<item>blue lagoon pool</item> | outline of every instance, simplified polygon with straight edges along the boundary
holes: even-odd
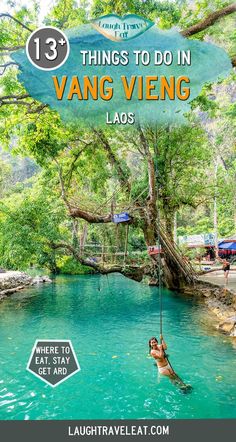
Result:
[[[168,352],[172,364],[176,371],[185,381],[193,386],[192,394],[184,395],[165,378],[158,376],[154,361],[148,357],[148,338],[159,333],[159,308],[158,289],[131,281],[119,275],[99,276],[60,276],[51,284],[28,289],[12,296],[0,303],[0,419],[104,419],[211,418],[236,418],[236,351],[230,338],[220,334],[214,330],[205,306],[192,299],[163,289],[164,305],[164,336],[168,345]],[[67,339],[71,340],[81,368],[79,372],[53,389],[25,369],[36,339]]]

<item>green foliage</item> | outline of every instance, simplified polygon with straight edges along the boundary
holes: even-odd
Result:
[[[0,244],[1,266],[16,269],[25,269],[33,265],[45,266],[55,271],[55,253],[49,243],[61,240],[61,225],[64,219],[64,208],[59,201],[55,201],[49,189],[45,186],[41,186],[40,181],[29,188],[25,188],[21,193],[13,193],[8,197],[1,201],[0,222]]]
[[[22,45],[29,36],[29,31],[21,27],[21,25],[11,19],[6,17],[7,18],[1,18],[0,23],[0,47],[10,47]],[[19,8],[15,8],[12,14],[14,18],[18,20],[26,26],[32,29],[36,28],[38,14],[39,10],[36,2],[31,2],[31,6],[23,6]]]
[[[10,165],[3,161],[1,161],[0,166],[0,198],[3,196],[10,182],[11,176],[11,169]]]
[[[72,274],[91,272],[66,255],[66,251],[54,250],[51,243],[63,241],[72,243],[72,221],[61,198],[62,189],[60,180],[64,182],[64,190],[70,203],[90,213],[110,214],[112,202],[116,212],[128,211],[136,217],[136,227],[130,227],[128,246],[129,259],[144,264],[148,259],[142,230],[143,218],[137,214],[137,204],[142,207],[146,204],[148,196],[148,161],[140,145],[140,138],[137,129],[106,128],[105,133],[110,149],[104,147],[101,137],[91,129],[86,130],[79,127],[64,126],[57,113],[46,107],[38,109],[39,104],[27,96],[22,105],[13,100],[11,104],[2,104],[0,108],[0,145],[7,151],[0,166],[0,266],[22,270],[34,266]],[[236,129],[235,120],[236,109],[233,101],[234,73],[229,78],[215,85],[206,85],[192,105],[192,113],[188,116],[189,124],[185,126],[156,129],[148,127],[143,128],[150,152],[155,165],[158,188],[158,205],[161,217],[171,234],[176,211],[179,235],[213,232],[213,199],[217,199],[218,233],[223,237],[235,233],[235,179],[236,175],[235,138]],[[43,23],[65,29],[85,23],[91,18],[114,12],[120,15],[134,13],[153,20],[160,28],[167,29],[177,25],[179,29],[184,29],[203,19],[210,13],[230,3],[219,0],[191,2],[181,1],[128,0],[123,2],[108,0],[81,1],[79,5],[75,0],[57,0],[53,5]],[[118,233],[113,225],[89,225],[86,242],[106,245],[108,253],[124,250],[125,230],[121,225]],[[231,55],[235,54],[235,32],[233,25],[234,16],[228,16],[193,38],[207,39],[225,48]],[[7,17],[0,22],[0,46],[24,45],[29,33]],[[16,78],[17,67],[9,67],[0,79],[1,96],[17,96],[27,93]],[[31,2],[31,6],[15,8],[14,16],[32,29],[36,28],[39,10],[36,2]],[[19,172],[20,163],[27,157],[33,158],[27,174]],[[78,221],[77,244],[84,230],[84,221]],[[128,197],[125,185],[128,180],[132,184]],[[219,166],[215,177],[215,163]],[[123,172],[123,183],[121,179],[120,168]],[[132,252],[141,251],[139,255]]]
[[[157,178],[159,185],[159,192],[160,204],[168,232],[173,231],[174,213],[187,205],[196,209],[206,198],[211,199],[212,197],[211,185],[209,177],[209,171],[211,167],[212,153],[203,130],[199,127],[195,126],[183,126],[180,128],[172,128],[168,131],[159,131],[157,137],[157,153],[156,162]]]
[[[88,10],[89,2],[85,0],[80,1],[80,8],[75,0],[57,0],[55,4],[52,8],[50,12],[47,16],[44,21],[45,25],[58,27],[60,29],[68,29],[87,22],[88,20],[88,16],[87,12]]]
[[[81,264],[73,258],[68,256],[64,256],[57,259],[57,267],[59,272],[65,274],[75,275],[84,274],[90,274],[94,273],[93,269],[90,268]]]
[[[136,0],[132,0],[122,1],[106,0],[102,2],[98,0],[94,0],[92,6],[91,11],[92,17],[97,17],[111,13],[116,13],[121,16],[130,13],[136,14],[142,16],[158,23],[158,26],[163,29],[169,28],[177,24],[181,17],[182,8],[185,4],[185,1],[174,2],[170,1],[163,1],[148,0],[144,1]]]
[[[31,156],[36,160],[38,164],[43,165],[57,156],[58,152],[65,149],[68,141],[69,131],[65,129],[56,113],[48,110],[36,117],[31,115],[22,114],[17,108],[15,113],[13,108],[9,109],[8,108],[9,114],[5,115],[5,123],[0,132],[0,139],[4,147],[9,148],[10,140],[17,139],[17,143],[14,143],[10,151],[14,154],[27,154]]]

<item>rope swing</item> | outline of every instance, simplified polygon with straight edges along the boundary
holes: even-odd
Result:
[[[161,237],[160,230],[161,226],[160,215],[160,209],[158,204],[159,200],[159,196],[158,175],[159,171],[157,166],[157,162],[156,160],[155,173],[156,177],[157,207],[157,220],[156,224],[157,228],[156,229],[158,245],[159,252],[158,255],[158,284],[159,306],[159,319],[160,340],[161,345],[163,341],[163,296],[161,272],[161,242],[160,235]],[[184,383],[182,379],[176,374],[169,360],[168,356],[165,352],[165,350],[163,347],[163,355],[169,366],[173,372],[173,374],[169,375],[169,378],[172,383],[179,388],[182,393],[186,394],[192,391],[192,387],[189,385]],[[158,158],[157,151],[157,127],[156,129],[156,142],[154,146],[154,151],[156,158]]]

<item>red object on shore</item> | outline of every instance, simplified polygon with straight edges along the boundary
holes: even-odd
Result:
[[[160,253],[161,253],[161,249],[159,249],[159,247],[155,245],[156,246],[149,246],[148,249],[148,254],[151,255],[156,255]]]

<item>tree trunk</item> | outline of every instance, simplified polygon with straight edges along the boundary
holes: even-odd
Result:
[[[175,215],[174,211],[169,209],[168,205],[164,205],[163,210],[164,214],[165,228],[167,234],[170,240],[174,243],[174,219]]]
[[[218,226],[217,207],[217,180],[218,162],[216,158],[214,172],[215,186],[214,205],[214,232],[215,238],[214,242],[215,244],[215,248],[216,256],[218,256]]]
[[[174,225],[174,241],[177,245],[177,239],[178,241],[177,234],[177,211],[175,211],[174,216],[174,221],[173,219]]]
[[[145,206],[136,204],[140,217],[131,216],[130,224],[141,227],[144,237],[147,246],[153,246],[160,242],[163,250],[163,257],[162,262],[164,281],[168,288],[177,289],[192,278],[189,276],[191,270],[182,259],[181,254],[175,248],[173,240],[173,224],[174,214],[173,210],[169,210],[168,204],[166,204],[165,211],[166,226],[167,235],[161,227],[157,209],[157,187],[154,161],[149,147],[147,139],[140,125],[138,128],[139,133],[140,145],[147,165],[148,171],[149,191]],[[128,277],[140,282],[145,274],[156,278],[158,275],[160,262],[157,255],[151,255],[150,264],[145,266],[117,264],[105,262],[100,264],[90,259],[83,258],[76,250],[68,244],[62,243],[51,245],[55,248],[66,248],[81,264],[91,266],[94,270],[104,274],[118,272]],[[80,218],[92,224],[102,224],[111,223],[113,220],[112,212],[114,207],[111,207],[111,213],[102,215],[88,212],[79,207],[75,207],[69,204],[64,190],[64,186],[62,174],[59,168],[62,191],[62,196],[68,208],[70,216],[75,219]],[[112,166],[116,168],[120,183],[123,187],[126,178],[118,159],[112,154],[111,147],[107,139],[102,136],[102,141],[108,153],[108,159]],[[130,196],[128,192],[129,186],[124,189],[128,197]],[[140,218],[142,220],[140,226]]]
[[[83,230],[80,237],[80,253],[83,254],[84,250],[85,243],[87,238],[87,234],[88,228],[87,224],[84,224]]]

